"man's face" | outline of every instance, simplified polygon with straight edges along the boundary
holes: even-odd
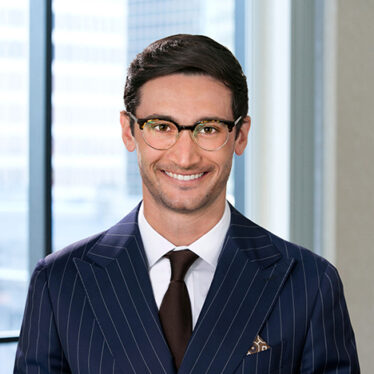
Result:
[[[192,140],[190,131],[182,131],[176,143],[169,150],[157,150],[152,148],[145,143],[138,125],[134,127],[134,138],[131,134],[128,115],[121,113],[121,120],[123,141],[129,151],[137,150],[138,162],[142,178],[144,205],[148,204],[161,209],[167,209],[183,213],[195,212],[216,204],[222,204],[226,195],[226,185],[230,173],[234,151],[239,155],[243,152],[246,145],[250,122],[249,117],[244,118],[244,123],[235,141],[235,129],[230,133],[228,142],[220,149],[216,151],[207,151],[202,149]],[[190,126],[201,119],[216,118],[234,121],[231,105],[231,91],[222,83],[209,76],[195,75],[174,74],[149,80],[140,89],[140,102],[134,115],[138,118],[168,116],[181,125]]]

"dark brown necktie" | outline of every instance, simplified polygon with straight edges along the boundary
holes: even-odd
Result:
[[[192,333],[192,319],[191,306],[188,291],[184,281],[184,277],[187,271],[192,264],[199,256],[189,250],[181,250],[179,251],[170,251],[164,257],[169,258],[171,266],[171,279],[167,290],[162,301],[159,312],[159,316],[166,340],[173,355],[177,370],[180,367],[187,345]]]

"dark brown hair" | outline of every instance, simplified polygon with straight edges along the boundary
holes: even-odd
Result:
[[[128,71],[124,93],[124,100],[126,111],[136,114],[135,112],[140,100],[139,93],[141,86],[151,79],[176,73],[208,75],[224,83],[232,92],[232,111],[235,119],[240,116],[245,117],[248,111],[248,91],[246,78],[239,63],[232,53],[225,47],[208,37],[200,35],[178,34],[161,39],[154,42],[137,55],[130,65]],[[241,120],[237,127],[238,129],[241,124]]]

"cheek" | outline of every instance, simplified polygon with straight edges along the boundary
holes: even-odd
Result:
[[[138,143],[136,145],[136,151],[138,166],[140,170],[143,170],[145,165],[144,166],[145,158],[142,153]]]
[[[216,159],[217,160],[216,162],[223,167],[227,168],[228,164],[229,165],[231,166],[233,158],[234,152],[234,146],[235,146],[234,142],[229,142],[231,143],[226,144],[224,148],[225,149],[220,150],[222,151]]]
[[[157,162],[160,157],[156,152],[147,146],[145,148],[143,144],[136,143],[136,147],[137,157],[139,168],[144,170],[153,165]]]
[[[228,179],[232,168],[232,154],[231,154],[226,157],[227,158],[222,159],[222,161],[220,165],[222,177]]]

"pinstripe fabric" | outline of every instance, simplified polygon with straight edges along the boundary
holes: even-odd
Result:
[[[231,223],[211,287],[188,346],[179,373],[183,374],[222,373],[359,373],[354,337],[344,299],[342,285],[335,268],[323,259],[304,249],[284,241],[249,221],[232,208]],[[72,245],[40,261],[32,276],[15,364],[14,373],[174,373],[172,358],[162,333],[148,273],[147,262],[136,222],[138,209],[134,209],[128,216],[107,231]],[[245,355],[258,334],[272,348],[252,355]]]

